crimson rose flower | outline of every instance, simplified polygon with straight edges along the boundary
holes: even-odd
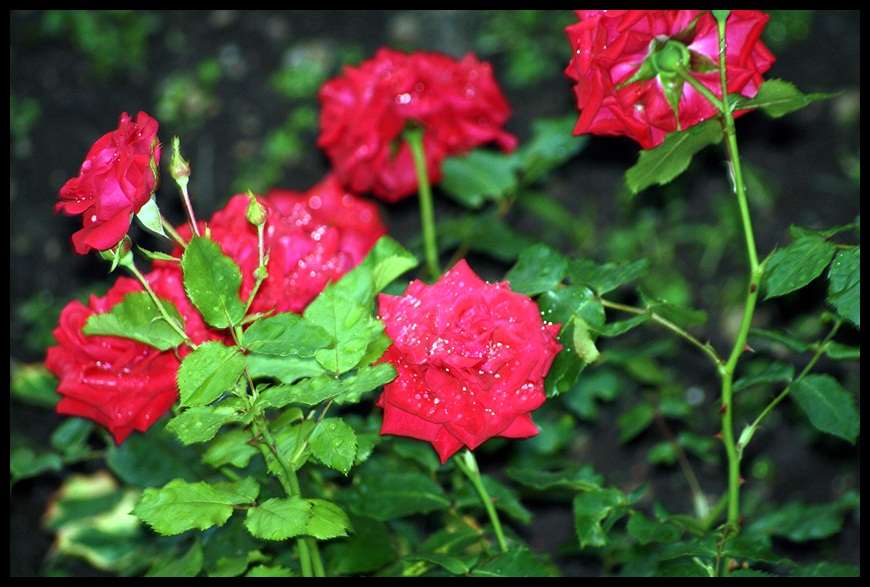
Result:
[[[510,291],[508,282],[486,283],[462,260],[431,286],[417,280],[411,282],[403,296],[379,295],[379,314],[393,343],[378,362],[389,362],[397,368],[398,376],[385,386],[377,405],[385,409],[381,433],[411,437],[431,442],[443,463],[463,446],[473,449],[491,437],[525,438],[536,435],[538,430],[529,414],[545,401],[543,380],[562,345],[556,339],[561,325],[544,323],[537,305],[530,297]]]
[[[79,176],[69,179],[60,191],[60,200],[55,207],[55,212],[63,210],[68,215],[82,214],[83,228],[72,235],[72,241],[76,252],[83,255],[92,249],[100,251],[113,247],[127,234],[132,218],[149,200],[157,185],[157,169],[159,165],[161,149],[157,136],[158,122],[140,110],[135,121],[126,112],[121,115],[118,129],[103,136],[93,145],[81,167]]]
[[[324,149],[340,181],[355,193],[372,193],[387,202],[396,202],[414,193],[418,187],[412,153],[400,134],[410,123],[424,128],[423,142],[430,182],[437,183],[442,176],[441,165],[446,156],[463,154],[476,147],[495,140],[504,151],[513,151],[518,140],[501,128],[512,112],[493,76],[491,66],[469,53],[459,61],[443,54],[427,52],[408,54],[382,47],[373,58],[356,67],[346,67],[342,76],[330,80],[321,87],[318,95],[321,105],[319,147]]]
[[[302,312],[330,281],[335,281],[360,263],[378,239],[386,234],[386,228],[381,219],[376,204],[347,192],[333,175],[329,174],[305,193],[278,189],[270,190],[265,197],[256,197],[269,213],[264,228],[265,249],[268,253],[268,277],[261,285],[251,306],[251,312]],[[249,196],[240,194],[232,197],[224,208],[215,213],[208,223],[212,239],[220,245],[223,252],[239,265],[242,273],[241,298],[247,300],[256,282],[254,274],[259,262],[257,228],[246,220],[246,210],[251,201]],[[190,229],[181,225],[177,231],[185,238],[189,237]],[[174,254],[181,256],[180,248]]]
[[[57,392],[63,396],[56,407],[57,413],[88,418],[106,427],[114,437],[117,444],[121,444],[134,430],[144,432],[160,418],[178,398],[176,376],[181,358],[191,351],[183,344],[178,350],[178,356],[171,350],[163,351],[134,340],[114,336],[86,335],[81,331],[91,315],[108,312],[129,293],[144,290],[137,280],[121,276],[103,298],[91,295],[87,305],[73,300],[63,309],[54,335],[59,345],[47,350],[46,365],[60,380]],[[217,333],[208,329],[199,314],[186,298],[181,281],[181,268],[177,265],[156,269],[145,276],[157,295],[174,303],[183,317],[186,334],[196,343],[219,338]]]
[[[565,73],[576,82],[574,90],[580,115],[573,134],[624,135],[633,139],[647,150],[659,145],[667,134],[678,129],[674,109],[668,99],[662,75],[641,75],[641,79],[619,87],[638,73],[653,49],[660,48],[669,40],[680,43],[688,50],[688,68],[692,75],[721,99],[722,94],[719,70],[719,46],[716,21],[710,11],[686,10],[627,10],[577,11],[580,22],[565,28],[574,53]],[[754,97],[763,81],[762,75],[776,59],[759,38],[770,16],[756,10],[732,10],[726,22],[726,72],[728,93],[738,93],[749,98]],[[677,85],[670,91],[678,97],[679,129],[684,130],[718,114],[716,108],[689,84],[676,80]],[[735,118],[750,110],[734,111]]]

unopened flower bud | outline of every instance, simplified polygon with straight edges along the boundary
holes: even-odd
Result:
[[[171,177],[181,184],[182,180],[185,184],[191,172],[190,164],[180,155],[180,141],[178,137],[173,137],[172,154],[169,168]]]
[[[265,224],[268,218],[268,211],[266,207],[257,200],[253,193],[249,189],[248,195],[251,200],[246,210],[246,218],[248,222],[255,226],[261,226]]]

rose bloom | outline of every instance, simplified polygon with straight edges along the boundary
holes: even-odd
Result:
[[[141,284],[132,278],[120,277],[104,297],[90,296],[88,305],[73,300],[63,309],[54,336],[59,344],[47,350],[46,367],[60,379],[57,391],[63,396],[56,406],[57,413],[88,418],[106,427],[114,437],[117,444],[121,444],[134,430],[144,432],[166,412],[178,398],[176,376],[180,361],[191,350],[185,345],[178,347],[178,355],[172,350],[163,351],[134,340],[113,336],[85,335],[82,331],[90,315],[108,312],[129,293],[143,290]],[[208,329],[200,316],[187,299],[182,286],[180,266],[176,265],[153,270],[145,276],[157,295],[175,304],[182,316],[186,333],[196,343],[220,338],[219,334]]]
[[[156,169],[159,165],[161,149],[157,136],[158,122],[140,110],[135,121],[125,112],[121,115],[118,129],[103,136],[93,145],[81,167],[79,176],[69,179],[60,191],[60,200],[54,209],[70,215],[82,214],[83,228],[72,235],[72,242],[76,253],[84,255],[91,249],[99,251],[106,250],[116,245],[128,232],[132,218],[149,200],[157,185]]]
[[[504,151],[513,151],[518,140],[501,128],[512,112],[493,76],[491,66],[470,54],[459,60],[439,53],[419,52],[408,54],[382,47],[373,58],[356,67],[346,67],[342,76],[330,80],[321,87],[318,96],[321,104],[320,131],[316,144],[325,151],[340,181],[355,193],[372,193],[386,202],[396,202],[414,193],[419,188],[411,151],[401,136],[410,123],[424,128],[423,142],[429,179],[434,184],[442,178],[441,165],[446,156],[462,154],[494,140]]]
[[[635,75],[649,54],[652,40],[675,37],[689,49],[691,74],[721,99],[722,94],[719,70],[719,48],[716,20],[709,11],[685,10],[608,10],[604,11],[575,11],[581,21],[565,28],[574,53],[565,73],[576,82],[574,89],[580,115],[573,134],[624,135],[636,140],[645,150],[660,145],[667,133],[677,130],[677,121],[672,107],[666,99],[659,77],[618,86]],[[749,98],[754,97],[763,81],[762,76],[776,59],[759,38],[769,19],[768,15],[756,10],[733,10],[726,21],[726,73],[728,93],[738,93]],[[716,108],[689,84],[684,83],[678,109],[680,128],[684,130],[718,114]],[[736,118],[750,110],[734,111]],[[698,16],[694,29],[686,30]],[[703,62],[711,67],[700,67]]]
[[[556,339],[561,325],[544,323],[537,305],[530,297],[510,291],[508,282],[489,283],[482,280],[462,260],[431,286],[418,280],[412,281],[403,296],[379,295],[379,314],[393,343],[378,362],[394,364],[398,376],[386,385],[377,403],[384,411],[381,433],[412,437],[432,443],[442,463],[464,446],[472,450],[491,437],[524,438],[539,433],[530,413],[545,402],[544,378],[562,345]]]
[[[333,175],[329,174],[305,193],[275,188],[256,199],[266,208],[268,215],[264,228],[264,245],[268,255],[268,277],[261,285],[251,306],[250,312],[302,312],[330,281],[335,281],[360,263],[378,239],[386,234],[386,228],[381,219],[376,204],[347,192]],[[247,301],[256,282],[254,273],[259,263],[257,228],[246,219],[246,210],[251,200],[248,195],[240,194],[232,197],[222,209],[215,213],[208,223],[212,239],[220,245],[223,252],[239,265],[242,273],[241,298]],[[189,237],[190,229],[181,225],[178,230],[184,239]],[[178,248],[174,254],[180,257],[182,251]]]

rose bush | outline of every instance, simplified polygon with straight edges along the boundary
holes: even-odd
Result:
[[[386,385],[377,403],[384,411],[381,433],[411,437],[431,442],[443,463],[465,445],[472,450],[491,437],[524,438],[538,433],[530,413],[542,405],[545,399],[543,380],[562,345],[556,340],[561,325],[544,323],[537,305],[531,298],[511,291],[507,282],[487,283],[474,273],[463,259],[431,286],[417,280],[411,282],[403,296],[378,295],[379,314],[393,343],[379,361],[393,363],[398,373],[396,379]]]
[[[181,360],[190,350],[187,346],[179,346],[178,355],[171,350],[161,350],[138,341],[117,336],[87,335],[82,332],[91,315],[109,312],[121,302],[127,294],[144,291],[142,285],[133,278],[120,277],[102,298],[91,294],[87,305],[73,300],[63,309],[54,335],[59,345],[47,349],[46,365],[59,379],[57,392],[63,396],[56,406],[57,413],[88,418],[106,427],[113,436],[117,444],[121,444],[134,430],[144,432],[169,410],[178,397],[176,376]],[[220,338],[217,332],[208,329],[201,317],[187,299],[182,284],[180,267],[173,265],[156,269],[144,277],[159,296],[174,303],[182,316],[185,332],[194,343]]]
[[[127,233],[132,219],[150,199],[157,186],[156,169],[160,162],[161,148],[157,135],[158,122],[141,110],[134,121],[126,112],[121,115],[118,128],[100,138],[88,152],[78,177],[71,178],[60,190],[60,200],[54,209],[70,215],[82,214],[83,228],[72,235],[72,242],[76,252],[83,255],[92,250],[103,251],[115,246]]]
[[[679,80],[668,79],[667,62],[658,62],[658,69],[629,84],[653,51],[660,49],[670,40],[682,44],[688,51],[688,62],[684,64],[696,79],[721,99],[722,93],[718,64],[719,49],[716,22],[709,11],[687,10],[577,10],[579,22],[565,28],[574,53],[564,73],[576,83],[574,90],[580,114],[573,134],[624,135],[636,140],[645,150],[660,145],[667,133],[680,129],[684,130],[717,114],[715,106],[691,85]],[[727,19],[726,71],[728,92],[754,98],[763,80],[762,76],[776,59],[759,38],[770,16],[756,10],[734,10]],[[678,102],[677,117],[667,94],[675,91]],[[736,110],[734,117],[740,116],[750,110]]]
[[[333,175],[329,174],[304,193],[282,189],[274,189],[256,199],[266,208],[268,214],[264,228],[264,248],[268,253],[268,277],[261,285],[250,308],[250,312],[301,312],[323,289],[329,281],[336,281],[361,261],[386,230],[375,203],[353,195],[343,188]],[[218,210],[207,224],[213,240],[220,244],[223,252],[239,265],[242,273],[241,297],[247,301],[256,281],[254,273],[259,264],[257,228],[245,218],[250,199],[247,195],[239,194],[232,197],[222,209]],[[190,237],[190,228],[184,225],[177,228],[179,234],[187,241]],[[180,257],[182,248],[176,247],[174,255]]]
[[[410,149],[400,137],[409,124],[424,128],[423,141],[429,178],[433,184],[441,179],[441,164],[446,156],[462,154],[494,140],[504,151],[513,151],[518,139],[501,128],[512,112],[495,79],[490,65],[469,54],[459,60],[434,52],[405,53],[387,48],[380,48],[373,58],[356,67],[345,67],[344,74],[325,83],[317,94],[321,105],[320,130],[317,144],[327,155],[339,180],[355,193],[372,193],[387,202],[396,202],[416,192],[418,181]]]

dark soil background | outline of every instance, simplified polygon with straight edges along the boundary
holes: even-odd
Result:
[[[502,45],[482,52],[482,35],[491,33],[492,16],[479,11],[143,11],[111,20],[129,36],[96,44],[97,32],[51,21],[46,11],[18,10],[10,12],[10,366],[42,361],[60,307],[96,283],[110,283],[105,264],[94,256],[77,257],[68,243],[80,220],[53,213],[59,188],[76,173],[93,141],[116,127],[120,112],[146,111],[161,120],[159,135],[166,146],[177,133],[193,168],[191,191],[200,217],[209,217],[235,190],[230,187],[264,151],[269,130],[286,121],[298,103],[273,91],[270,76],[293,59],[318,59],[335,75],[347,48],[368,59],[379,46],[442,51],[458,57],[471,50],[494,64],[497,79],[507,78],[512,52]],[[763,172],[772,194],[752,219],[766,230],[757,235],[760,252],[786,241],[789,224],[822,229],[853,222],[859,213],[860,99],[860,11],[804,11],[806,24],[773,49],[779,59],[765,77],[788,80],[803,92],[841,92],[837,98],[823,101],[776,121],[755,113],[737,121],[742,157]],[[859,446],[809,447],[793,430],[778,428],[764,438],[763,448],[778,466],[767,496],[783,502],[794,499],[818,503],[860,486]],[[636,161],[637,147],[627,140],[592,138],[587,148],[561,172],[551,187],[572,211],[583,215],[585,203],[572,198],[578,187],[595,198],[596,223],[605,223],[621,202],[620,187],[625,170]],[[10,576],[37,575],[53,538],[39,526],[47,498],[61,483],[60,476],[46,475],[14,485],[10,497]],[[535,118],[563,115],[574,109],[569,81],[560,75],[570,51],[566,40],[557,64],[541,62],[555,72],[532,83],[502,83],[515,113],[507,128],[525,140]],[[619,446],[615,426],[601,425],[588,456],[598,470],[616,482],[651,477],[661,499],[678,485],[631,461],[635,449]],[[541,505],[529,530],[531,546],[550,551],[566,575],[596,574],[596,567],[558,553],[564,541],[573,539],[570,508]],[[316,183],[329,167],[314,143],[316,134],[301,132],[303,147],[279,167],[272,185],[302,191]],[[10,401],[10,433],[46,438],[61,419],[52,414]],[[860,563],[860,521],[856,514],[834,540],[821,546],[826,560]],[[417,224],[416,203],[412,200],[382,211],[393,235],[401,241],[413,237]],[[178,102],[181,112],[173,125],[159,116],[169,80],[198,74],[198,80]],[[173,187],[166,181],[159,194],[163,214],[180,224],[184,218]],[[220,78],[212,84],[198,66],[206,58],[219,64]],[[701,378],[690,358],[684,363],[687,381]],[[710,169],[721,182],[721,160],[710,159]],[[706,184],[697,182],[701,211]],[[715,475],[703,480],[716,490]],[[494,277],[503,276],[503,268],[493,267]],[[602,251],[588,250],[583,253],[597,258]],[[821,559],[814,545],[813,560]]]

